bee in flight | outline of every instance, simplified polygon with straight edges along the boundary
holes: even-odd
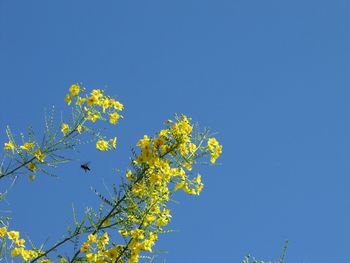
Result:
[[[87,162],[80,165],[80,166],[85,172],[90,171],[91,171],[90,167],[89,166],[90,162]]]

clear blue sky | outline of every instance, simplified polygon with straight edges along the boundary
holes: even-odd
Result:
[[[63,98],[70,84],[81,81],[89,88],[105,88],[109,94],[116,95],[125,105],[124,119],[116,129],[120,145],[117,152],[104,155],[88,147],[77,156],[78,160],[57,170],[60,179],[41,177],[32,184],[20,179],[8,199],[9,206],[2,204],[2,209],[12,209],[13,227],[27,233],[38,243],[50,235],[49,243],[60,237],[71,218],[71,203],[80,213],[85,205],[95,205],[97,200],[88,188],[93,185],[103,192],[103,181],[110,183],[119,175],[113,174],[112,168],[124,169],[128,163],[129,149],[144,133],[151,134],[162,128],[161,123],[176,113],[187,114],[204,126],[220,133],[216,136],[224,146],[224,154],[220,160],[221,166],[205,168],[205,189],[197,199],[178,194],[179,205],[173,205],[173,218],[170,227],[179,231],[160,238],[157,247],[169,251],[164,256],[168,262],[239,262],[248,252],[266,260],[279,257],[285,239],[290,241],[286,262],[316,263],[349,263],[350,209],[350,34],[350,3],[344,0],[324,1],[237,1],[233,0],[213,1],[202,0],[152,1],[14,1],[0,0],[0,113],[1,141],[6,141],[5,125],[9,124],[17,134],[31,124],[39,130],[43,127],[42,110],[52,105],[68,114]],[[92,161],[93,172],[87,176],[79,169],[79,163],[86,160]]]

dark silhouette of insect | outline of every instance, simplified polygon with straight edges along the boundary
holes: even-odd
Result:
[[[90,167],[89,166],[90,162],[86,162],[88,163],[84,163],[79,166],[86,172],[89,171],[91,171]]]

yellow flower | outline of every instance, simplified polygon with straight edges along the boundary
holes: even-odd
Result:
[[[86,256],[87,261],[90,262],[96,262],[97,258],[97,255],[93,253],[87,253]]]
[[[110,101],[109,98],[106,97],[102,99],[102,103],[101,104],[103,111],[104,113],[105,111],[105,110],[109,108],[111,105],[109,102]]]
[[[193,180],[195,183],[200,184],[201,182],[201,176],[199,173],[196,178],[193,179]]]
[[[32,259],[38,256],[40,254],[36,251],[30,250],[26,250],[26,251],[28,254],[30,258],[31,259]],[[22,255],[23,257],[23,254]]]
[[[0,237],[4,237],[6,235],[7,231],[7,227],[3,226],[5,227],[0,228]]]
[[[112,112],[114,113],[109,114],[109,118],[110,116],[109,122],[112,124],[116,124],[118,120],[120,117],[120,115],[116,112]]]
[[[218,144],[217,140],[214,138],[209,138],[207,144],[210,151],[214,151]]]
[[[90,243],[89,242],[85,242],[85,244],[84,242],[80,249],[81,252],[85,253],[89,251],[90,247]]]
[[[144,239],[144,230],[140,229],[135,229],[131,231],[130,232],[130,236],[135,239],[141,240]]]
[[[80,106],[82,104],[87,100],[84,98],[82,98],[78,96],[77,98],[76,105]]]
[[[164,129],[159,132],[159,137],[166,137],[164,138],[168,137],[169,133],[169,130],[168,129]]]
[[[29,175],[28,177],[30,181],[34,181],[36,178],[36,176],[34,175]]]
[[[197,149],[197,148],[196,144],[192,143],[191,142],[188,146],[189,151],[192,153],[194,153]]]
[[[19,237],[19,232],[17,231],[9,231],[8,233],[7,231],[8,238],[11,240],[16,239],[16,241]]]
[[[155,138],[153,142],[153,146],[154,145],[156,149],[160,148],[161,146],[165,144],[166,141],[164,137],[159,137],[161,138]]]
[[[139,262],[139,250],[134,250],[136,251],[132,251],[131,254],[130,258],[128,262],[129,263],[135,263]]]
[[[34,155],[39,161],[43,163],[45,158],[45,156],[41,151],[39,148],[35,153]]]
[[[123,229],[122,229],[118,231],[120,235],[124,236],[128,236],[129,234],[127,230]]]
[[[15,244],[19,247],[24,247],[25,240],[23,239],[17,239],[15,242]]]
[[[116,149],[117,142],[117,138],[115,137],[109,140],[109,141],[113,148]]]
[[[185,184],[185,181],[182,180],[181,182],[177,182],[175,183],[174,192],[178,190],[179,189],[184,188]]]
[[[90,242],[96,242],[96,235],[94,234],[89,234],[88,237],[88,242],[92,243]]]
[[[110,223],[111,219],[109,218],[105,220],[102,225],[103,227],[107,227]]]
[[[108,142],[104,140],[100,140],[96,142],[96,148],[101,151],[107,151],[109,147],[108,146]]]
[[[152,252],[152,246],[153,246],[155,242],[154,241],[146,240],[141,244],[141,246],[142,244],[141,249],[147,251]]]
[[[81,125],[78,125],[76,129],[78,133],[81,133],[83,128],[84,127],[80,124]]]
[[[73,84],[69,89],[71,95],[73,96],[77,96],[79,94],[80,90],[80,86],[77,84]]]
[[[69,133],[70,129],[69,125],[65,123],[62,123],[61,126],[61,130],[64,135],[67,135],[65,134]]]
[[[24,143],[21,147],[20,145],[20,148],[26,151],[28,151],[32,150],[35,146],[35,144],[31,142],[26,142],[28,143]]]
[[[138,141],[137,146],[141,147],[141,149],[144,149],[149,147],[151,141],[149,137],[146,135],[144,135],[144,137]]]
[[[99,98],[103,96],[103,90],[95,89],[93,91],[92,89],[91,95],[97,97],[95,98]]]
[[[154,215],[147,215],[144,221],[145,225],[148,225],[157,219],[156,218]]]
[[[130,181],[133,179],[132,172],[131,170],[128,170],[126,174],[127,179]]]
[[[110,249],[106,251],[106,255],[109,259],[116,260],[116,259],[120,254],[121,251],[122,253],[123,247],[124,246],[118,245],[117,246]],[[121,262],[125,262],[119,259],[118,262],[118,263]],[[112,262],[114,262],[113,260]]]
[[[62,257],[60,260],[60,263],[67,263],[67,260],[66,259]]]
[[[109,236],[107,232],[106,231],[100,239],[99,238],[99,243],[103,245],[107,245],[109,242]]]
[[[158,237],[157,233],[153,232],[150,232],[149,236],[149,240],[154,241],[155,241],[159,238]]]
[[[4,150],[14,150],[14,146],[13,142],[9,141],[9,142],[4,144]]]
[[[202,190],[204,185],[201,181],[201,175],[198,174],[198,176],[192,180],[196,183],[196,187],[195,185],[197,191],[197,195],[199,195],[201,191]]]
[[[33,172],[37,171],[36,170],[36,165],[34,163],[30,162],[28,165],[28,169]]]
[[[71,104],[72,100],[72,99],[71,95],[67,94],[64,101],[69,105]]]
[[[88,106],[92,106],[94,104],[98,104],[99,102],[98,97],[91,95],[93,96],[91,96],[87,98],[86,99],[86,100],[88,104]]]
[[[188,170],[191,171],[192,170],[192,166],[190,162],[185,161],[185,163],[184,161],[182,165]]]
[[[24,250],[24,248],[21,252],[21,256],[25,261],[29,261],[31,259],[35,258],[37,255],[38,254],[34,252],[36,251],[28,250]]]
[[[14,248],[11,252],[11,256],[14,257],[15,257],[23,253],[24,249],[22,247],[20,248]]]
[[[116,110],[122,111],[124,108],[123,104],[119,103],[121,102],[115,101],[113,105]]]
[[[99,112],[97,112],[95,113],[89,114],[88,118],[86,119],[93,121],[91,122],[96,122],[96,120],[101,118],[101,116]]]
[[[217,158],[221,155],[222,151],[222,147],[215,138],[209,138],[207,144],[207,146],[209,150],[211,153],[210,161],[211,163],[215,163]]]
[[[156,214],[160,213],[160,209],[158,205],[153,205],[155,206],[151,207],[150,212]]]

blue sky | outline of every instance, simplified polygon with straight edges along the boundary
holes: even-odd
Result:
[[[110,184],[118,176],[112,168],[124,169],[128,163],[129,149],[144,133],[151,134],[162,128],[162,122],[177,113],[187,114],[203,126],[218,132],[217,138],[225,146],[220,166],[203,168],[205,187],[202,195],[192,199],[180,193],[177,198],[181,204],[173,205],[173,219],[170,227],[178,231],[160,238],[157,247],[169,253],[160,256],[170,262],[239,262],[248,252],[266,260],[278,258],[286,239],[290,242],[286,262],[313,263],[331,262],[340,263],[349,262],[350,208],[350,114],[349,47],[350,3],[346,1],[209,1],[205,0],[167,1],[12,1],[0,0],[0,103],[3,109],[0,113],[1,141],[6,141],[5,125],[9,124],[17,134],[31,124],[39,131],[43,126],[43,110],[52,106],[68,115],[63,99],[71,83],[83,82],[87,88],[102,88],[125,104],[124,121],[110,134],[117,134],[119,141],[118,151],[104,155],[87,146],[78,154],[74,162],[58,169],[59,179],[40,177],[31,185],[26,179],[19,180],[2,209],[10,209],[14,227],[26,233],[35,241],[43,242],[48,235],[51,243],[61,236],[71,218],[72,202],[79,213],[84,207],[98,202],[89,189],[92,184],[103,191],[103,181]],[[79,168],[80,161],[90,160],[94,171],[87,176]]]

